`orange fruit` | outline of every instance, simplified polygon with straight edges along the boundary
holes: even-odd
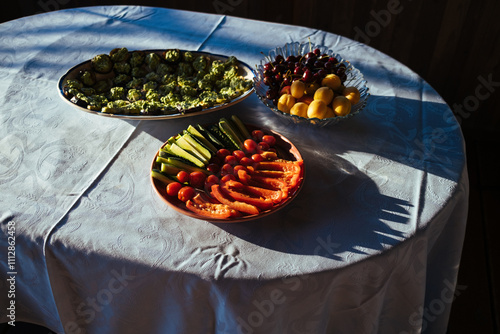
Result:
[[[338,96],[333,99],[332,106],[333,111],[336,116],[344,116],[350,113],[351,109],[351,102],[344,96]]]
[[[294,104],[290,111],[290,114],[302,117],[307,118],[307,113],[309,105],[303,102],[298,102]]]
[[[291,108],[292,108],[295,103],[295,99],[292,95],[288,94],[284,94],[279,98],[278,103],[278,110],[283,111],[281,112],[289,113]]]
[[[328,87],[335,91],[339,89],[342,83],[340,77],[339,77],[335,74],[327,74],[322,80],[320,85]]]
[[[328,87],[324,86],[317,89],[314,94],[314,100],[321,100],[327,105],[331,103],[333,99],[334,95],[334,94],[333,90]]]
[[[360,98],[360,94],[359,90],[355,87],[354,87],[350,86],[352,87],[347,87],[343,90],[342,95],[346,97],[351,103],[353,105],[357,104],[359,102]]]
[[[308,107],[307,113],[307,117],[310,118],[316,118],[323,119],[327,113],[327,105],[321,100],[315,100],[311,102],[311,103]]]
[[[293,82],[291,86],[291,94],[294,98],[298,99],[302,97],[305,94],[306,86],[304,82],[300,80],[297,80]]]

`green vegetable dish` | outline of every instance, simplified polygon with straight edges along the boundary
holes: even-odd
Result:
[[[115,48],[108,54],[100,54],[68,71],[60,80],[59,87],[64,98],[74,104],[89,111],[112,115],[142,116],[181,115],[192,112],[213,109],[230,103],[249,95],[253,88],[253,73],[249,67],[232,56],[220,56],[207,53],[174,49],[160,50],[130,51],[125,48]]]

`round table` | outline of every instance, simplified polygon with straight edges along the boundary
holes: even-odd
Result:
[[[468,182],[463,137],[451,110],[427,82],[397,61],[366,45],[338,35],[309,28],[186,11],[134,6],[104,6],[62,10],[19,19],[0,24],[0,172],[2,249],[0,294],[1,322],[25,321],[43,325],[58,333],[415,333],[445,333],[456,284],[467,215]],[[242,102],[217,112],[194,117],[156,121],[111,119],[73,109],[58,96],[57,81],[72,66],[119,46],[133,50],[174,48],[232,55],[254,67],[266,52],[291,41],[326,45],[352,62],[366,77],[371,94],[366,107],[359,115],[328,128],[293,125],[276,116],[253,94]],[[293,202],[273,215],[245,223],[217,224],[187,217],[166,206],[152,189],[149,172],[152,159],[163,142],[192,123],[210,122],[234,114],[249,123],[275,130],[292,140],[304,158],[306,169],[305,185]]]

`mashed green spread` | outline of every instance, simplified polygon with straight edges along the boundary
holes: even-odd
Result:
[[[94,57],[91,61],[92,68],[81,72],[77,79],[67,80],[64,91],[67,96],[78,101],[78,105],[85,104],[88,109],[116,114],[150,114],[157,115],[178,113],[193,108],[207,108],[228,102],[244,93],[252,87],[252,81],[244,78],[238,74],[238,60],[232,55],[225,60],[213,59],[206,55],[197,55],[189,51],[182,51],[175,49],[166,50],[161,54],[154,52],[134,51],[130,52],[125,48],[116,48],[111,51],[109,55],[101,54]],[[113,73],[112,79],[96,80],[96,74]]]

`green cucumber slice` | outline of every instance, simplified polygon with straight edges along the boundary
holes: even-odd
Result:
[[[162,162],[161,165],[161,172],[165,174],[172,175],[177,175],[182,169],[170,164],[166,162]],[[158,160],[157,161],[158,163]]]
[[[196,166],[203,168],[205,167],[205,163],[201,161],[196,157],[179,146],[175,143],[174,143],[167,145],[167,149],[174,154],[192,163]]]
[[[217,124],[213,124],[209,129],[210,132],[222,143],[222,147],[225,148],[232,150],[236,150],[240,148],[235,144],[232,141],[226,134],[224,134],[220,128],[218,122]]]
[[[243,143],[240,138],[237,132],[232,126],[227,119],[223,118],[219,121],[219,127],[222,132],[226,135],[237,148],[237,149],[242,150],[243,148]]]
[[[206,169],[197,167],[183,161],[179,158],[170,157],[166,159],[168,163],[179,168],[184,170],[190,173],[195,171],[199,171],[204,173],[208,175],[212,174],[207,170]]]
[[[161,173],[161,171],[156,169],[152,169],[151,172],[151,176],[156,179],[164,183],[168,184],[176,181]]]
[[[224,143],[223,143],[211,132],[207,129],[202,126],[203,125],[197,124],[196,127],[205,138],[210,141],[217,150],[223,148],[224,148]]]
[[[193,136],[187,131],[186,130],[182,137],[198,151],[207,161],[207,162],[211,159],[212,155],[212,154],[208,148],[207,148],[201,143]]]
[[[204,136],[200,131],[190,124],[187,129],[187,131],[206,147],[208,149],[213,153],[215,154],[217,152],[217,148],[206,138]]]
[[[180,136],[182,137],[177,138],[176,143],[177,145],[195,157],[199,160],[205,165],[207,164],[209,159],[205,158],[202,153],[198,151],[196,147],[195,147],[190,143],[188,141],[184,136]]]
[[[231,119],[233,123],[238,129],[241,134],[244,138],[243,141],[247,139],[251,139],[252,138],[250,133],[247,128],[244,124],[240,119],[240,118],[233,114],[231,117]]]

